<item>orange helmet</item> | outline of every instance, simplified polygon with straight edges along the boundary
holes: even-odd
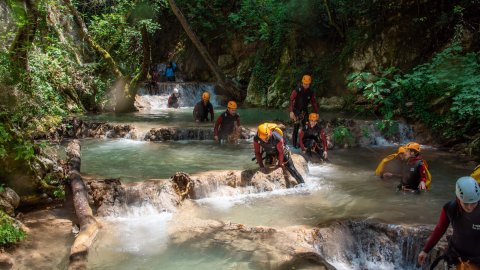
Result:
[[[237,103],[234,101],[229,101],[227,107],[229,109],[237,109]]]
[[[305,84],[311,84],[312,80],[312,77],[309,75],[304,75],[302,79],[302,83]]]
[[[406,144],[405,147],[407,149],[416,150],[414,151],[420,152],[420,144],[419,144],[415,142],[410,142]]]
[[[263,123],[265,124],[260,124],[258,127],[258,129],[257,133],[260,139],[264,141],[268,141],[267,140],[270,135],[270,128],[268,127],[268,123]]]
[[[209,101],[210,97],[210,96],[208,92],[204,92],[202,95],[202,100],[207,101]]]
[[[318,121],[319,117],[320,116],[316,113],[310,113],[308,119],[310,121]]]
[[[406,152],[406,148],[404,146],[400,146],[398,149],[397,155],[398,154],[405,153]]]

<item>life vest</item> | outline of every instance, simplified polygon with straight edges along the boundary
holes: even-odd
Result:
[[[222,120],[221,124],[219,128],[218,135],[223,139],[224,139],[234,131],[236,121],[238,120],[239,116],[239,115],[235,113],[234,115],[229,114],[228,112],[225,112],[221,114],[222,118]]]
[[[476,167],[471,174],[471,178],[472,176],[479,184],[480,182],[480,165],[476,166]]]
[[[308,109],[308,105],[311,101],[313,94],[312,88],[304,89],[302,85],[298,85],[296,89],[295,88],[296,93],[296,97],[294,101],[293,112],[298,115],[303,112],[307,115]]]
[[[449,241],[449,248],[447,249],[447,253],[454,253],[454,257],[461,257],[464,262],[468,260],[480,266],[480,250],[478,247],[478,243],[480,240],[480,206],[478,206],[470,213],[464,213],[456,199],[445,204],[443,208],[448,218],[453,229],[453,233]]]
[[[265,123],[271,133],[271,135],[268,140],[269,141],[265,142],[258,137],[258,133],[254,138],[254,140],[258,143],[259,143],[263,150],[267,155],[278,155],[278,151],[276,147],[279,142],[283,139],[283,131],[279,128],[277,124],[273,123]]]
[[[417,190],[420,183],[420,173],[419,168],[422,163],[425,167],[426,173],[426,182],[425,182],[427,191],[430,187],[430,186],[432,178],[431,174],[428,169],[428,166],[426,161],[422,159],[418,159],[415,163],[411,164],[407,164],[406,168],[403,174],[402,181],[402,185],[403,185],[408,188],[411,189]]]

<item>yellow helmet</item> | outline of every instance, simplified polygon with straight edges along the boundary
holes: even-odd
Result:
[[[406,148],[404,146],[400,146],[398,149],[397,155],[398,154],[405,153],[406,152]]]
[[[320,116],[316,113],[310,113],[308,119],[310,121],[318,121],[319,117]]]
[[[261,124],[258,126],[258,130],[257,133],[259,138],[264,141],[268,141],[267,140],[270,135],[270,129],[268,125],[268,123],[263,123],[265,124]]]
[[[237,103],[234,101],[229,101],[227,107],[229,109],[237,109]]]
[[[202,100],[207,101],[209,101],[210,96],[208,92],[204,92],[202,95]]]
[[[420,144],[419,144],[415,142],[410,142],[406,144],[405,147],[406,149],[410,149],[414,150],[418,152],[420,152]]]
[[[302,83],[305,84],[311,84],[312,80],[312,77],[309,75],[304,75],[302,79]]]

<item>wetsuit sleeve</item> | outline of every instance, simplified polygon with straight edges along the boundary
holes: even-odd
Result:
[[[291,93],[290,99],[289,112],[293,112],[293,108],[295,100],[297,95],[297,91],[295,89],[292,91],[292,95]]]
[[[419,165],[419,166],[418,170],[419,168],[420,177],[420,181],[426,183],[427,179],[427,177],[426,168],[424,164]]]
[[[237,116],[236,123],[237,123],[237,127],[240,127],[240,118],[241,117]]]
[[[260,145],[255,139],[254,141],[254,150],[256,159],[260,167],[263,168],[264,166],[261,155],[260,150]]]
[[[195,120],[199,119],[197,118],[198,110],[198,104],[196,104],[193,111],[193,119]]]
[[[313,108],[314,112],[318,114],[318,108],[316,100],[315,93],[312,91],[311,103]]]
[[[435,246],[446,231],[450,223],[450,221],[446,213],[444,208],[442,208],[439,221],[436,226],[429,238],[423,249],[424,252],[428,253]]]
[[[320,135],[322,140],[323,146],[323,150],[326,151],[328,150],[328,146],[325,130],[323,129],[322,128],[321,133]]]
[[[303,129],[304,128],[300,129],[299,138],[300,148],[301,146],[302,151],[306,149],[305,148],[303,141],[304,133]]]
[[[278,152],[278,157],[277,157],[280,166],[283,166],[284,160],[284,143],[283,139],[277,143],[276,148]]]
[[[223,121],[223,114],[221,114],[217,119],[216,123],[215,121],[214,130],[214,136],[218,136],[218,131],[219,127]]]

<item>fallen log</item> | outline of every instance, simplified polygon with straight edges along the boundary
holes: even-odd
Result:
[[[87,267],[88,253],[89,249],[97,234],[99,229],[99,225],[94,217],[88,201],[88,192],[86,186],[81,177],[80,172],[81,159],[80,156],[80,146],[78,140],[73,140],[67,147],[68,168],[69,168],[68,178],[70,182],[72,193],[72,198],[76,215],[78,219],[80,230],[71,248],[70,257],[69,270],[86,269]]]

